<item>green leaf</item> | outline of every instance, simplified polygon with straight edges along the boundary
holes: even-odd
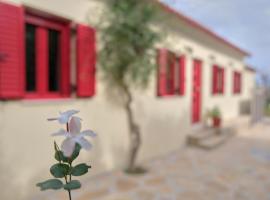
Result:
[[[64,185],[64,189],[67,190],[72,190],[79,189],[81,187],[81,183],[80,182],[76,180],[72,180],[72,181]]]
[[[89,168],[91,168],[91,166],[89,166],[84,163],[77,165],[71,169],[71,174],[74,176],[81,176],[87,173]]]
[[[80,145],[76,143],[74,150],[72,154],[69,158],[64,155],[62,151],[58,150],[55,153],[55,159],[60,162],[61,161],[67,163],[72,163],[79,155],[81,148],[81,146]]]
[[[68,175],[69,171],[69,166],[66,164],[59,163],[54,165],[50,168],[50,170],[51,174],[55,177],[58,178],[62,178],[66,175]]]
[[[64,155],[62,151],[56,151],[55,154],[55,159],[60,162],[61,161],[65,162],[69,162],[69,159],[66,157]]]
[[[36,184],[37,187],[40,187],[41,191],[47,190],[50,189],[57,190],[62,188],[63,187],[63,183],[60,180],[56,179],[49,179],[49,180],[42,182]]]
[[[70,163],[76,159],[79,155],[81,148],[81,147],[77,142],[74,149],[74,150],[70,158]]]

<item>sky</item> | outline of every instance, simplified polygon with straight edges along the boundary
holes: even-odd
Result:
[[[161,0],[164,2],[187,16],[188,16],[214,31],[214,32],[252,54],[252,57],[247,59],[246,62],[260,70],[267,71],[270,75],[270,0],[198,0]]]

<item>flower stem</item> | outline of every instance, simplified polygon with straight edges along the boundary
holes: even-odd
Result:
[[[65,176],[65,178],[66,184],[70,182],[71,180],[71,174],[70,174],[69,178],[69,182],[67,176]],[[67,190],[69,195],[69,200],[72,200],[71,194],[71,190]],[[67,132],[69,132],[69,125],[67,122],[66,127]],[[69,165],[71,170],[71,163]]]
[[[68,133],[69,131],[69,124],[67,122],[66,127]]]
[[[70,190],[66,190],[68,191],[69,199],[70,200],[72,200],[71,193],[71,191]],[[65,181],[67,185],[68,182],[67,177],[65,175]]]

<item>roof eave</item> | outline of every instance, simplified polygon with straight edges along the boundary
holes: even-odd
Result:
[[[212,37],[216,39],[220,42],[233,49],[247,57],[250,57],[251,55],[250,53],[242,49],[225,39],[215,33],[211,30],[202,25],[196,21],[184,15],[173,9],[167,5],[163,3],[158,0],[154,0],[163,10],[174,15],[180,19],[185,21],[186,22],[190,25],[197,29],[198,29]]]
[[[256,69],[254,67],[246,66],[245,69],[254,73],[256,73]]]

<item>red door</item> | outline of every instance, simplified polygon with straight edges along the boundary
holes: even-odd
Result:
[[[193,78],[192,95],[192,123],[195,123],[200,122],[201,112],[201,72],[202,62],[199,60],[194,60],[193,63]]]

